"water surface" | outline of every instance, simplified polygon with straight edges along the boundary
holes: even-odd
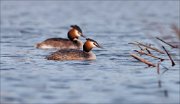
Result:
[[[170,62],[165,62],[164,65],[171,69],[161,76],[158,76],[156,72],[156,68],[146,68],[146,65],[135,60],[129,54],[132,50],[138,48],[131,45],[127,44],[134,41],[147,42],[157,45],[147,34],[158,35],[157,28],[152,24],[157,24],[165,28],[173,23],[177,24],[179,21],[179,1],[125,1],[74,1],[1,1],[1,63],[0,61],[1,68],[0,72],[1,76],[1,103],[13,104],[40,103],[46,104],[53,103],[110,103],[133,104],[155,104],[159,103],[166,104],[180,103],[179,98],[180,87],[179,72],[179,62],[178,49],[170,49],[177,59],[175,67],[171,67]],[[94,49],[93,52],[97,55],[97,60],[93,61],[49,61],[43,58],[55,50],[39,50],[34,47],[35,44],[51,37],[66,37],[67,32],[71,24],[76,24],[80,26],[87,37],[92,38],[102,45],[105,49]],[[83,43],[85,40],[82,37]],[[172,36],[176,39],[175,35]]]

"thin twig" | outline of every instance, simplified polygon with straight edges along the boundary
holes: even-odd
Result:
[[[136,43],[130,42],[130,43],[127,44],[131,44],[136,45],[141,49],[139,50],[144,50],[140,45]]]
[[[146,51],[150,54],[152,54],[148,48],[146,48]]]
[[[127,43],[129,44],[138,45],[137,43],[129,42],[131,43]]]
[[[142,50],[144,50],[139,44],[138,47]]]
[[[155,67],[156,67],[156,65],[140,57],[135,54],[131,54],[132,57],[146,64],[150,67],[150,66]]]
[[[163,61],[165,60],[161,58],[148,53],[146,53],[143,51],[133,50],[139,53],[140,54],[144,54],[148,56],[150,56],[154,58],[159,59],[162,61]]]
[[[139,42],[137,42],[138,44],[145,47],[156,51],[160,53],[164,54],[164,52],[154,47],[148,46]]]
[[[158,37],[155,38],[161,41],[170,46],[173,48],[178,48],[178,46],[177,45],[173,45],[169,43],[167,43],[167,42],[163,40]]]
[[[161,64],[161,66],[162,66],[167,70],[164,70],[161,74],[161,75],[165,73],[165,72],[169,70],[168,68]]]
[[[171,56],[165,48],[163,45],[162,47],[168,56],[171,61],[173,67],[175,64],[175,63],[172,58]]]
[[[161,62],[160,60],[157,64],[157,73],[160,74],[160,67],[159,67]]]

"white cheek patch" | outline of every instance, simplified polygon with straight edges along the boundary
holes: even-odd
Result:
[[[75,32],[78,37],[82,36],[81,35],[76,29],[76,32]]]
[[[91,42],[91,45],[93,48],[97,46],[94,45],[94,42]]]

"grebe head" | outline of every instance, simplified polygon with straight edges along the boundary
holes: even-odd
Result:
[[[77,39],[81,36],[85,38],[85,36],[84,36],[80,27],[76,25],[72,25],[70,26],[71,28],[68,33],[68,37],[70,40],[74,40],[76,38]]]
[[[88,38],[87,37],[86,41],[83,46],[83,51],[88,52],[92,50],[92,48],[96,47],[101,48],[102,48],[95,40]]]

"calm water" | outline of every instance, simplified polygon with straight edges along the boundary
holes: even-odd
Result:
[[[161,76],[158,76],[156,72],[156,68],[146,68],[147,66],[133,59],[129,54],[132,50],[138,48],[128,44],[129,42],[138,41],[156,44],[147,34],[157,35],[158,33],[156,27],[151,24],[157,24],[165,28],[173,23],[178,24],[179,20],[179,1],[139,1],[134,2],[114,1],[105,1],[101,2],[95,1],[90,2],[86,1],[80,1],[76,2],[70,1],[48,1],[44,2],[40,1],[21,1],[1,1],[1,63],[0,61],[1,68],[0,72],[1,78],[1,88],[0,99],[2,104],[27,104],[40,103],[44,104],[57,103],[110,103],[133,104],[154,104],[167,104],[180,103],[179,99],[180,85],[179,74],[178,49],[171,49],[171,52],[175,54],[176,60],[176,66],[172,68],[168,60],[163,65],[171,69]],[[48,61],[43,58],[55,50],[40,50],[35,48],[34,45],[39,42],[51,37],[66,37],[67,32],[71,24],[76,24],[80,26],[87,37],[93,38],[101,44],[105,49],[94,49],[93,51],[97,56],[97,60],[93,61],[61,61],[63,62]],[[161,68],[163,72],[166,69]],[[82,37],[83,42],[85,41]]]

